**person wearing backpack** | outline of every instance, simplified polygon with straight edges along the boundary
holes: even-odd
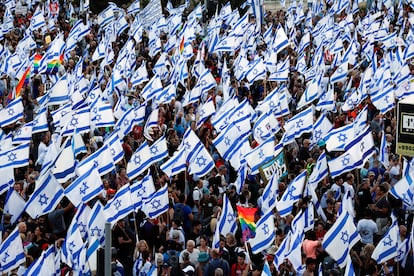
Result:
[[[194,216],[193,216],[191,208],[184,202],[186,202],[186,198],[184,194],[180,194],[178,200],[179,198],[179,202],[175,204],[174,209],[174,220],[180,220],[182,223],[183,228],[186,236],[190,234],[191,232],[191,224],[193,220]]]
[[[192,208],[193,215],[195,219],[197,219],[201,220],[201,209],[200,202],[203,196],[202,189],[203,191],[203,182],[200,178],[197,182],[197,184],[192,191],[192,193],[190,193],[190,196],[192,196],[193,205]]]
[[[220,253],[218,249],[213,249],[211,252],[211,259],[209,263],[207,265],[204,271],[203,276],[212,276],[216,270],[217,268],[221,268],[223,271],[223,275],[230,275],[230,269],[229,264],[226,260],[222,259]]]

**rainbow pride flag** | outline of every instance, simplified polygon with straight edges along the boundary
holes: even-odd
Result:
[[[38,54],[37,52],[34,56],[34,64],[33,71],[36,75],[37,74],[40,66],[40,60],[42,59],[42,55]]]
[[[255,234],[256,227],[255,220],[255,215],[258,210],[258,208],[249,208],[238,206],[237,205],[238,216],[240,223],[242,231],[243,239],[245,241],[250,238],[253,238]]]
[[[17,85],[15,89],[15,96],[16,98],[20,96],[24,86],[28,84],[30,80],[30,74],[31,66],[28,66],[28,67],[23,74]]]
[[[61,56],[57,59],[54,59],[47,64],[46,74],[56,74],[58,71],[60,65],[61,67],[63,60],[63,55],[59,55]]]

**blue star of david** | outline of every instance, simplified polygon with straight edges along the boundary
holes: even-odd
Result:
[[[201,109],[199,112],[199,116],[202,117],[204,116],[205,112],[205,110]]]
[[[99,228],[97,227],[99,226],[95,226],[95,227],[91,229],[91,236],[96,236],[101,236],[101,231],[103,231]],[[97,232],[97,234],[95,235],[95,232]]]
[[[413,42],[414,40],[414,38],[412,36],[408,36],[407,39],[408,42]]]
[[[91,100],[95,99],[96,95],[94,93],[90,93],[89,95],[90,99],[93,99]]]
[[[105,19],[106,18],[106,14],[104,12],[101,16],[103,16],[101,17]]]
[[[321,137],[322,135],[322,130],[316,130],[315,133],[315,137],[318,141]]]
[[[116,25],[117,28],[119,29],[121,26],[120,22],[117,22]]]
[[[153,209],[158,209],[161,205],[161,204],[160,200],[155,200],[151,202],[151,205]]]
[[[96,160],[93,161],[94,164],[93,165],[94,167],[98,167],[99,166],[99,162]]]
[[[125,126],[128,126],[130,123],[128,119],[125,119],[123,123]]]
[[[150,149],[151,153],[154,154],[158,153],[158,149],[157,145],[153,145]]]
[[[352,106],[354,104],[352,100],[353,99],[348,99],[347,102],[348,105]]]
[[[119,210],[119,208],[120,208],[122,204],[121,205],[121,200],[117,199],[115,203],[114,203],[116,211],[117,210]]]
[[[230,213],[227,215],[227,219],[228,223],[230,223],[234,222],[235,218],[234,214]]]
[[[200,83],[200,86],[204,87],[207,83],[206,80],[202,80]]]
[[[269,107],[272,109],[276,106],[274,102],[272,101],[269,102]]]
[[[350,160],[349,156],[344,156],[341,161],[343,166],[345,166],[349,164]]]
[[[300,119],[296,122],[296,127],[299,128],[303,126],[303,121],[304,120]]]
[[[73,249],[76,247],[76,243],[75,245],[74,241],[73,241],[69,243],[69,250],[72,254],[73,253]]]
[[[365,144],[364,146],[365,142],[361,142],[360,147],[361,152],[363,152],[365,148]]]
[[[231,139],[227,137],[225,137],[224,140],[225,145],[230,146],[231,142]]]
[[[196,164],[200,167],[205,166],[207,159],[202,156],[198,157],[197,156]]]
[[[347,137],[344,133],[340,133],[337,137],[339,142],[346,142],[347,138]]]
[[[64,117],[68,112],[69,111],[63,110],[61,112],[61,116]]]
[[[384,246],[391,246],[393,241],[390,236],[391,235],[387,235],[384,239],[383,242]]]
[[[388,105],[389,101],[389,97],[387,94],[384,98],[385,101]]]
[[[44,192],[42,195],[40,195],[38,202],[42,205],[40,206],[47,205],[48,203],[48,199],[49,199]]]
[[[88,187],[86,182],[83,182],[81,187],[80,188],[80,193],[81,195],[85,195],[86,194],[86,190],[90,187]]]
[[[302,63],[299,63],[298,66],[299,69],[303,68],[306,66]]]
[[[268,235],[270,231],[268,226],[265,222],[262,228],[262,229],[265,235]]]
[[[80,221],[81,222],[78,222],[79,231],[82,233],[86,233],[86,224],[84,224],[84,223]]]
[[[14,112],[13,108],[11,108],[8,110],[8,114],[11,116],[14,115],[15,112]]]
[[[264,154],[263,149],[260,149],[259,154],[259,158],[262,159],[264,158]]]
[[[70,125],[73,125],[71,126],[76,127],[78,124],[78,119],[74,117],[71,119]]]
[[[238,117],[242,117],[240,116],[244,115],[244,111],[242,110],[240,110],[237,115]]]
[[[288,189],[288,191],[287,195],[288,195],[290,200],[294,200],[295,198],[295,196],[293,194],[296,189],[297,188],[293,185],[290,185]]]
[[[391,45],[394,45],[396,41],[394,40],[396,39],[391,39]]]
[[[15,132],[15,136],[17,136],[21,135],[22,131],[23,130],[19,129]]]
[[[114,156],[116,153],[115,149],[111,148],[110,151],[112,156]]]
[[[239,125],[235,125],[235,126],[238,130],[240,133],[242,131],[240,126]]]
[[[191,148],[191,146],[189,142],[187,140],[184,144],[184,149],[186,150],[190,150]]]
[[[259,127],[256,128],[256,133],[260,136],[264,135],[263,134],[263,130]]]
[[[343,71],[344,70],[340,67],[337,69],[338,73],[342,73]]]
[[[139,155],[135,155],[137,156],[134,156],[134,161],[135,165],[140,165],[141,161],[141,157]]]
[[[95,116],[95,120],[98,121],[98,122],[102,120],[102,118],[101,114],[99,114]]]
[[[344,244],[348,243],[349,236],[346,230],[343,232],[341,232],[341,240],[342,240]]]
[[[10,256],[7,251],[6,251],[2,260],[2,261],[4,264],[9,256],[10,258]]]
[[[410,89],[410,85],[407,85],[403,88],[407,91],[411,90]]]
[[[256,75],[258,74],[258,69],[256,68],[253,70],[253,74]]]
[[[92,110],[93,113],[97,113],[98,112],[98,108],[96,107],[95,106]]]
[[[142,188],[138,190],[138,197],[142,197],[145,193],[146,191],[146,187],[144,186],[142,186]]]
[[[37,118],[33,120],[33,124],[34,126],[38,124],[39,123]]]
[[[17,159],[17,155],[14,153],[10,152],[7,156],[8,157],[8,161],[12,162],[16,160]]]

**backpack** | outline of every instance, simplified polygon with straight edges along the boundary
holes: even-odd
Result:
[[[185,221],[185,216],[184,207],[186,207],[182,204],[181,203],[177,204],[174,210],[174,216],[173,218],[174,220],[178,220],[182,223],[186,222]]]
[[[175,250],[168,250],[167,252],[168,264],[174,269],[179,268],[179,252]]]

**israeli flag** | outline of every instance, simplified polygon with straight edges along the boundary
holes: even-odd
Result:
[[[16,226],[15,228],[3,242],[0,247],[0,264],[1,272],[5,274],[16,268],[20,265],[25,262],[25,258],[26,259],[22,241],[18,227]]]
[[[345,173],[350,171],[356,168],[361,168],[371,155],[375,153],[375,147],[373,139],[372,134],[369,128],[367,126],[366,130],[359,135],[348,144],[345,148],[345,153],[338,157],[327,162],[331,173],[331,177],[334,178]]]
[[[268,162],[276,155],[275,148],[275,139],[276,138],[272,137],[267,140],[245,155],[245,160],[246,158],[247,163],[251,169],[251,174],[255,174],[259,173],[259,167],[267,162]]]
[[[132,155],[130,160],[127,165],[127,174],[129,178],[129,179],[133,179],[140,175],[141,174],[150,167],[152,163],[151,156],[151,152],[147,142],[145,140],[139,147],[133,155]]]
[[[289,143],[293,142],[294,139],[300,137],[303,133],[310,132],[312,131],[313,127],[313,110],[314,108],[315,107],[311,106],[299,113],[294,116],[287,121],[284,127],[285,131],[282,141],[285,145]]]
[[[195,148],[193,157],[189,160],[188,173],[199,177],[200,178],[204,176],[212,170],[215,166],[214,160],[213,159],[210,154],[201,142],[199,142],[199,143]]]
[[[0,169],[7,168],[18,168],[26,166],[29,164],[29,159],[30,143],[24,143],[6,150],[0,153]]]
[[[168,185],[164,185],[163,187],[151,195],[145,203],[142,209],[145,214],[150,218],[155,218],[168,211],[169,206],[168,189]]]
[[[64,196],[64,192],[62,187],[56,180],[50,173],[40,177],[36,180],[36,187],[33,193],[29,199],[26,203],[25,210],[33,219],[35,219],[54,210]]]
[[[116,193],[114,197],[108,201],[104,208],[104,212],[106,220],[111,223],[112,227],[119,220],[125,217],[134,210],[134,206],[131,200],[131,195],[129,185],[123,185]]]
[[[104,244],[105,236],[105,227],[106,219],[104,211],[104,207],[100,201],[98,199],[93,207],[88,218],[88,238],[89,244],[93,244],[96,240],[97,241],[102,245]]]
[[[323,240],[322,245],[325,250],[337,263],[341,268],[345,267],[347,259],[349,253],[351,248],[361,239],[359,234],[353,221],[353,217],[347,212],[343,212],[337,219],[333,226],[331,227],[325,235]]]
[[[222,211],[218,219],[216,227],[215,233],[218,233],[218,235],[215,234],[213,239],[212,246],[214,248],[219,248],[220,236],[220,234],[227,235],[228,233],[232,233],[234,234],[237,228],[237,223],[235,213],[229,200],[226,194],[224,194],[223,197],[223,204]]]
[[[258,254],[263,251],[269,248],[273,244],[275,237],[275,227],[273,210],[270,210],[257,221],[256,226],[255,237],[248,240],[251,246],[252,254]]]
[[[78,206],[83,203],[87,204],[86,203],[100,194],[103,188],[102,180],[101,179],[96,166],[92,166],[88,172],[79,176],[71,183],[67,186],[65,190],[65,194],[68,198],[73,204],[74,206]]]
[[[103,146],[77,164],[76,169],[77,174],[80,175],[87,173],[90,170],[92,166],[97,166],[98,171],[100,176],[104,175],[108,173],[114,169],[114,165],[112,155],[110,149],[105,143]]]
[[[0,127],[4,127],[13,123],[23,118],[23,114],[24,110],[22,99],[23,98],[19,97],[11,101],[6,107],[1,110],[0,111]]]
[[[377,264],[381,264],[397,256],[398,252],[399,227],[396,219],[388,230],[383,236],[383,237],[375,248],[372,254],[371,258],[377,262]]]
[[[302,198],[302,194],[305,186],[307,174],[307,170],[305,170],[297,176],[289,185],[276,205],[276,207],[281,217],[284,217],[290,214],[291,214],[293,207],[294,204]]]

